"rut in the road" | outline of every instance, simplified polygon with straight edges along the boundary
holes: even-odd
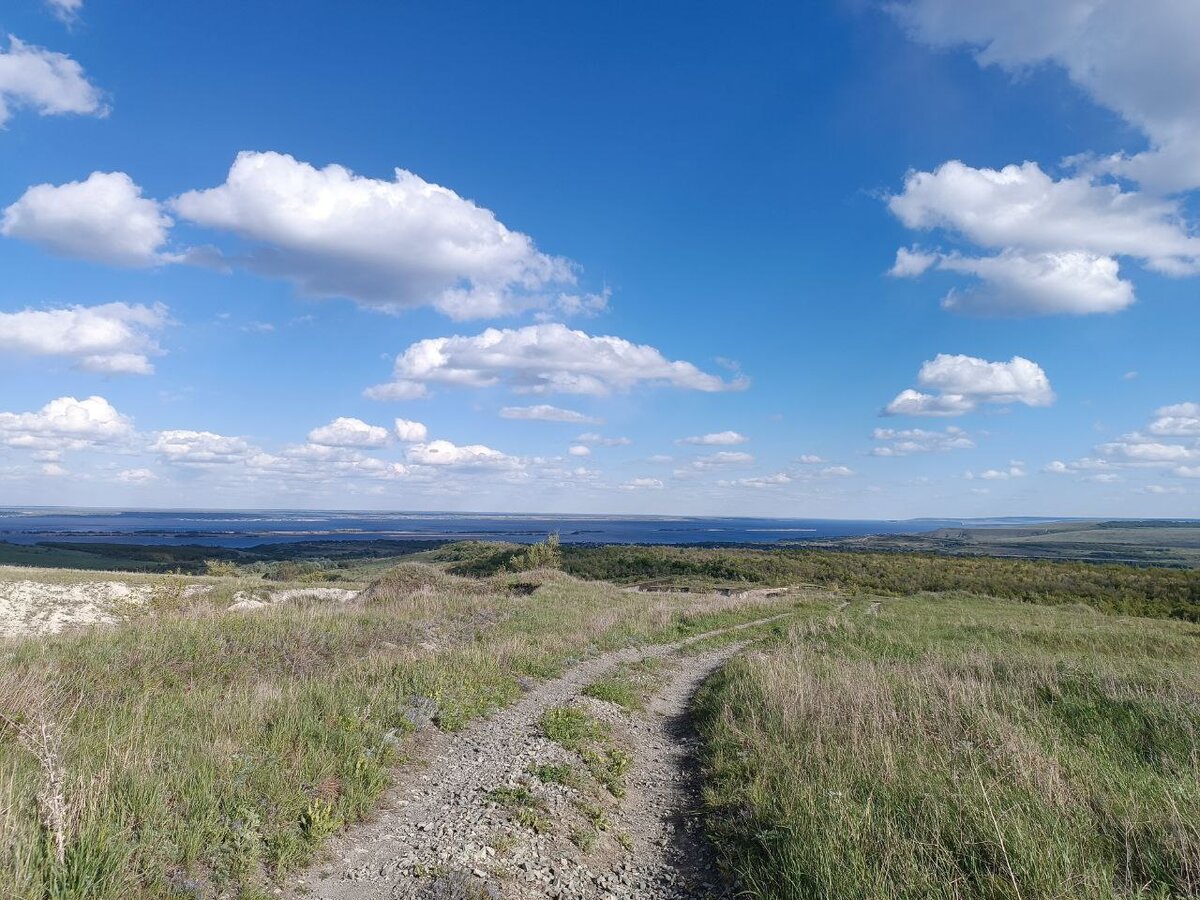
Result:
[[[770,622],[777,616],[674,644],[621,650],[581,663],[559,678],[537,685],[517,703],[457,734],[432,734],[422,751],[425,766],[403,770],[376,820],[353,828],[333,846],[333,862],[295,884],[295,895],[326,900],[366,900],[370,898],[514,898],[646,898],[664,900],[728,896],[716,874],[699,824],[694,739],[687,704],[703,680],[737,651],[739,644],[691,656],[670,656],[685,645],[710,636]],[[634,762],[627,776],[628,794],[620,801],[587,796],[585,804],[575,789],[533,779],[528,772],[537,765],[577,764],[579,759],[545,737],[537,722],[546,709],[572,703],[589,706],[591,713],[611,723],[618,741],[630,751]],[[662,656],[669,674],[656,690],[644,714],[629,714],[612,705],[580,697],[584,688],[617,665]],[[497,788],[528,792],[534,803],[523,825],[512,812],[492,802]],[[585,852],[568,838],[583,809],[602,823],[599,840]]]

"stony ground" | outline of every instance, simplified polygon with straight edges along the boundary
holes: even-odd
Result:
[[[675,900],[732,896],[716,874],[700,828],[695,740],[688,716],[689,701],[702,681],[738,649],[738,645],[696,654],[678,654],[685,644],[621,650],[578,664],[560,678],[536,685],[514,705],[453,735],[427,731],[417,753],[425,763],[404,769],[375,821],[353,828],[333,845],[328,865],[297,881],[291,896],[339,900],[418,898],[513,898],[559,898]],[[537,766],[558,765],[580,770],[580,757],[546,738],[538,722],[545,710],[573,704],[611,725],[611,741],[632,755],[632,766],[625,778],[626,793],[620,799],[584,780],[571,786],[544,782],[530,773]],[[663,659],[662,675],[643,712],[631,713],[615,705],[582,696],[583,689],[617,665],[654,657]],[[516,805],[497,797],[525,798]]]

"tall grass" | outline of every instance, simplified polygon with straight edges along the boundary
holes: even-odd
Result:
[[[714,837],[725,863],[757,898],[1006,898],[1178,898],[1200,896],[1200,628],[1191,625],[1103,616],[1086,607],[1048,608],[995,601],[912,599],[885,601],[877,617],[857,611],[797,629],[776,649],[738,659],[704,688],[698,707],[708,750],[706,798]]]
[[[647,597],[550,573],[523,573],[519,594],[503,578],[481,583],[408,566],[348,605],[298,601],[247,614],[219,614],[211,604],[139,618],[123,628],[0,645],[0,764],[0,897],[33,900],[199,896],[262,897],[282,874],[307,862],[330,834],[373,809],[414,725],[431,717],[437,728],[453,729],[518,697],[520,676],[551,676],[570,659],[611,647],[715,627],[779,610],[723,598]]]

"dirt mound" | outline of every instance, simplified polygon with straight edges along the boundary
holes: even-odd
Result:
[[[435,567],[418,563],[403,563],[386,571],[361,592],[358,598],[360,602],[367,602],[403,599],[419,593],[441,593],[484,594],[493,592],[491,586],[486,582],[471,578],[450,575]]]

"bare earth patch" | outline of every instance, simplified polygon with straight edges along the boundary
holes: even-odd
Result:
[[[122,581],[93,581],[70,584],[57,584],[26,580],[0,581],[0,636],[13,637],[55,634],[64,630],[101,624],[113,624],[121,621],[123,609],[144,604],[152,596],[152,585],[131,585]]]

